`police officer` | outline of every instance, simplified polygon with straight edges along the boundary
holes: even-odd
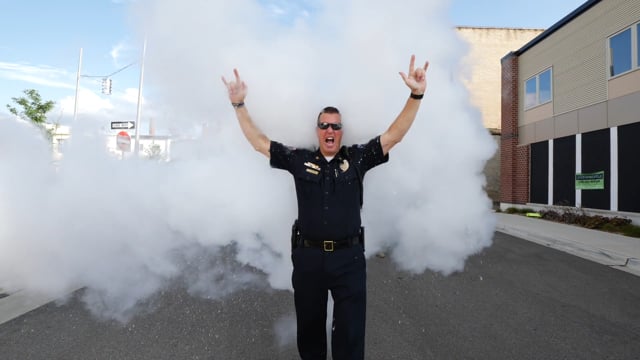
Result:
[[[246,138],[255,149],[269,158],[272,167],[289,171],[294,177],[298,207],[298,220],[294,223],[292,238],[293,285],[297,322],[297,343],[300,356],[305,360],[326,359],[327,345],[325,326],[328,295],[330,290],[334,303],[332,330],[332,356],[334,360],[347,360],[364,359],[364,350],[366,307],[366,269],[364,253],[364,230],[361,226],[360,209],[362,205],[362,180],[368,170],[387,161],[390,149],[402,140],[415,119],[422,97],[426,90],[426,74],[428,62],[422,67],[415,67],[415,56],[411,56],[408,74],[400,72],[402,78],[411,91],[404,108],[386,131],[365,144],[346,147],[341,145],[343,132],[340,111],[334,107],[325,107],[318,116],[316,126],[318,149],[293,149],[271,140],[253,123],[244,101],[247,94],[247,85],[241,80],[238,70],[234,69],[235,80],[229,81],[222,77],[241,128]]]

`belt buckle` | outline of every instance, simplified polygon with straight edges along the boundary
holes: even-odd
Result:
[[[323,241],[323,250],[326,252],[333,252],[334,250],[334,241]]]

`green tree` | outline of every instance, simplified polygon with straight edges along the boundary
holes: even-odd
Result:
[[[8,104],[7,107],[11,113],[25,120],[29,120],[42,127],[46,122],[47,118],[46,114],[53,109],[55,102],[53,101],[43,101],[41,96],[37,90],[33,89],[28,89],[23,91],[26,96],[20,97],[19,98],[13,97],[11,100],[22,108],[20,110]]]

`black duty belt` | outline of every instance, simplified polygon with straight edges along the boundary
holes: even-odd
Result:
[[[345,248],[349,248],[353,246],[361,243],[360,236],[354,236],[337,241],[329,240],[312,240],[304,238],[300,238],[299,243],[302,247],[320,248],[327,252],[331,252],[335,250]]]

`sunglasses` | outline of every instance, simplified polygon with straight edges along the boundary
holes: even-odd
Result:
[[[328,129],[330,127],[335,131],[343,129],[342,128],[342,124],[340,123],[334,123],[320,122],[316,124],[318,128],[324,130]]]

